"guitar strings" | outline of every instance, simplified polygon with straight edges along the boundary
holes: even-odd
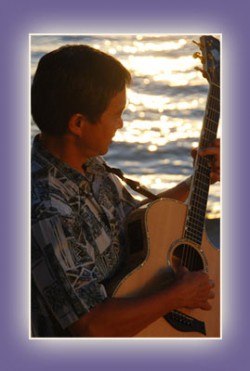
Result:
[[[184,237],[200,246],[202,241],[206,208],[210,182],[210,175],[211,169],[209,164],[211,157],[202,158],[198,156],[195,165],[196,170],[193,179],[193,183],[191,187],[192,193],[189,206],[185,229]],[[206,113],[200,139],[199,148],[207,147],[216,137],[220,111],[220,87],[217,85],[212,83],[209,90],[209,94],[207,102]],[[181,259],[181,264],[191,270],[196,270],[198,266],[200,270],[200,258],[198,252],[193,247],[186,243],[183,247]]]

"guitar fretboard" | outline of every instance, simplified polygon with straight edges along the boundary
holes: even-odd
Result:
[[[211,170],[209,164],[210,159],[209,156],[203,157],[197,156],[195,165],[195,169],[192,182],[189,204],[185,227],[184,238],[192,241],[200,245],[201,245],[204,226],[206,209],[210,182],[210,172]],[[199,148],[205,148],[216,138],[220,113],[220,86],[211,83],[209,91],[201,135],[200,137]]]

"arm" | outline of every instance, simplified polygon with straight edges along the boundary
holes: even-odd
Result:
[[[182,181],[174,187],[157,195],[160,197],[176,199],[177,200],[182,201],[184,202],[188,196],[190,190],[190,186],[187,181]]]
[[[211,289],[213,285],[206,274],[202,272],[186,272],[182,277],[166,288],[153,294],[141,297],[131,298],[108,298],[93,309],[68,328],[73,336],[82,337],[130,337],[135,335],[151,323],[172,310],[180,307],[199,308],[206,310],[212,309],[207,300],[213,297],[213,293]]]

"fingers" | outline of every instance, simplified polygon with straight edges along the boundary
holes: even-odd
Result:
[[[204,157],[209,155],[218,156],[220,155],[220,147],[214,146],[210,146],[212,147],[203,148],[205,149],[200,149],[199,152],[198,152],[201,157]]]
[[[208,311],[212,309],[212,305],[207,301],[213,299],[215,296],[215,292],[212,290],[215,286],[214,281],[210,279],[209,278],[207,282],[204,282],[204,290],[200,292],[201,296],[203,298],[199,306],[200,308],[201,309],[206,310]]]
[[[184,275],[188,273],[189,272],[187,268],[185,266],[179,265],[177,270],[176,273],[176,278],[178,279],[182,279]]]
[[[215,292],[212,290],[214,287],[215,286],[213,281],[211,280],[209,280],[208,285],[209,285],[206,292],[204,292],[204,302],[203,300],[200,304],[200,309],[206,310],[208,311],[212,309],[212,305],[210,304],[208,300],[214,299],[215,295]]]
[[[210,291],[209,294],[208,299],[214,299],[215,295],[215,292],[214,291]]]
[[[220,139],[218,138],[205,148],[201,148],[201,149],[194,148],[191,150],[191,154],[195,162],[195,160],[197,156],[197,154],[201,157],[211,156],[211,161],[209,161],[209,164],[211,168],[212,173],[211,178],[215,181],[219,180],[220,176]]]
[[[212,309],[212,308],[211,304],[207,301],[201,304],[200,309],[208,311]]]
[[[220,138],[218,138],[216,139],[204,148],[199,149],[199,152],[198,149],[199,148],[194,148],[191,150],[191,154],[194,159],[196,158],[197,153],[199,153],[200,156],[217,155],[220,153]]]
[[[203,148],[199,150],[199,155],[202,156],[215,155],[219,156],[220,154],[220,139],[218,138],[215,140],[209,145],[205,148]]]
[[[214,298],[215,294],[213,290],[215,286],[214,281],[209,278],[208,274],[203,271],[199,271],[193,272],[183,271],[183,282],[186,282],[189,287],[188,295],[188,303],[187,307],[192,308],[199,308],[205,310],[210,310],[212,307],[208,301]]]
[[[218,138],[212,142],[208,147],[200,149],[201,150],[193,149],[192,148],[191,154],[194,159],[196,158],[197,154],[197,152],[200,157],[212,156],[209,159],[208,165],[211,167],[211,171],[210,178],[211,184],[216,183],[214,182],[220,181],[220,139]]]
[[[211,289],[215,287],[215,284],[213,280],[209,279],[209,284]]]
[[[197,148],[193,148],[191,151],[191,155],[194,160],[195,160],[195,159],[197,155],[198,149]]]

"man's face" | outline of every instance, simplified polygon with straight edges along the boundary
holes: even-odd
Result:
[[[125,108],[126,104],[126,91],[125,89],[115,95],[111,100],[107,108],[96,123],[93,124],[87,121],[85,123],[84,127],[82,131],[82,137],[81,139],[82,149],[87,155],[87,157],[91,157],[106,154],[110,145],[115,134],[118,129],[123,127],[122,113]]]

